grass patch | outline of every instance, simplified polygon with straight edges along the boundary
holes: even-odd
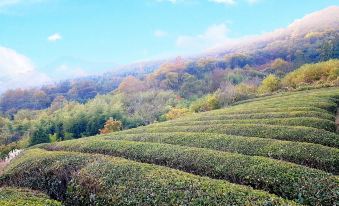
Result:
[[[57,201],[49,199],[50,198],[46,195],[40,192],[27,189],[20,188],[2,187],[4,188],[0,188],[0,205],[3,206],[61,206],[61,203]]]

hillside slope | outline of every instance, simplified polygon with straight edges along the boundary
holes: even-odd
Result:
[[[228,108],[186,116],[179,119],[100,136],[49,144],[43,144],[27,150],[12,162],[1,177],[1,185],[32,188],[45,192],[55,199],[60,200],[66,205],[165,205],[296,205],[300,203],[308,205],[338,205],[339,183],[339,137],[336,133],[335,116],[339,99],[339,88],[327,88],[314,90],[286,93],[249,100]]]
[[[333,6],[328,8],[312,13],[292,23],[288,27],[260,35],[232,41],[232,44],[226,45],[221,44],[219,48],[194,56],[173,58],[153,61],[139,62],[123,66],[117,66],[107,73],[97,76],[92,76],[68,80],[50,85],[45,85],[39,88],[9,90],[1,94],[0,101],[0,111],[6,114],[14,115],[18,110],[25,109],[38,110],[48,108],[60,99],[84,102],[94,98],[97,94],[107,94],[118,88],[120,83],[131,77],[143,81],[141,85],[137,85],[135,89],[139,91],[145,89],[150,91],[148,87],[173,91],[185,99],[193,99],[221,88],[223,75],[225,79],[242,74],[241,81],[255,83],[269,73],[277,73],[282,76],[306,63],[312,63],[339,58],[339,16],[339,6]],[[90,62],[77,62],[73,59],[66,58],[56,65],[75,65],[75,67],[93,67]]]

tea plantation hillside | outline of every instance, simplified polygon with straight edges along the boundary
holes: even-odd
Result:
[[[339,100],[339,87],[285,93],[244,101],[228,108],[185,116],[178,119],[110,134],[55,143],[38,145],[26,150],[8,166],[1,177],[0,182],[3,187],[29,188],[43,192],[66,205],[300,205],[339,205],[339,136],[336,132],[335,118]],[[1,201],[12,196],[4,196]]]

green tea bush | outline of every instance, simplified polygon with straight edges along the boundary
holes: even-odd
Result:
[[[247,108],[238,107],[234,106],[234,107],[210,111],[207,113],[202,113],[194,115],[196,116],[203,116],[207,114],[210,115],[216,115],[235,114],[245,114],[258,113],[262,113],[263,111],[271,113],[272,112],[287,112],[306,111],[310,111],[322,113],[327,113],[333,115],[333,114],[326,110],[320,108],[314,107],[303,107],[299,106],[295,107],[278,107],[280,108],[274,107],[264,107],[266,108],[256,107]]]
[[[0,205],[3,206],[61,206],[61,203],[57,201],[49,199],[50,198],[46,195],[37,191],[35,191],[27,189],[20,188],[2,187],[4,188],[0,188]]]
[[[111,140],[122,140],[148,142],[152,142],[169,144],[205,148],[223,151],[233,152],[247,155],[262,156],[268,157],[280,160],[283,160],[311,167],[319,169],[336,174],[339,174],[339,149],[316,144],[269,139],[253,137],[244,137],[219,134],[205,133],[182,133],[173,132],[169,133],[149,133],[127,134],[113,134],[109,135],[104,139]]]
[[[292,100],[294,99],[288,100],[281,100],[266,102],[262,101],[259,101],[255,103],[248,104],[245,106],[250,107],[259,107],[263,108],[270,107],[274,106],[280,108],[294,107],[299,106],[316,107],[327,110],[327,111],[335,113],[334,112],[336,111],[337,107],[337,103],[332,101],[323,101],[319,100],[313,101],[308,101],[307,99],[301,100],[303,99],[297,100]]]
[[[259,119],[280,118],[284,118],[305,117],[311,117],[330,120],[330,121],[334,121],[335,117],[333,115],[326,113],[321,112],[305,111],[282,112],[263,112],[265,111],[258,113],[250,113],[246,114],[246,113],[240,114],[210,115],[207,113],[203,116],[193,116],[181,119],[173,120],[174,121],[197,121],[218,120],[224,120],[243,119]]]
[[[246,105],[244,104],[250,105],[250,104],[262,101],[272,101],[277,100],[284,101],[288,101],[292,99],[305,99],[308,101],[313,101],[320,98],[323,99],[339,99],[339,91],[337,87],[333,87],[331,88],[315,89],[299,91],[293,91],[281,93],[278,93],[274,95],[269,95],[251,99],[240,101],[235,103],[234,105],[239,106]]]
[[[168,122],[157,124],[152,125],[155,126],[164,126],[168,127],[179,126],[204,125],[227,124],[266,124],[271,125],[294,126],[301,126],[310,127],[327,130],[328,131],[335,132],[336,130],[336,126],[335,122],[327,120],[315,118],[313,117],[300,117],[298,118],[281,118],[259,119],[237,119],[231,120],[233,119],[223,120],[216,120],[204,121],[200,120],[196,121],[186,121]]]
[[[338,148],[339,146],[339,137],[337,134],[323,130],[307,127],[296,127],[288,126],[268,125],[244,124],[216,124],[214,125],[208,125],[186,126],[165,127],[161,126],[146,126],[124,131],[122,133],[126,134],[147,133],[189,132],[202,132],[223,134],[255,137],[276,139],[303,142],[315,143]]]
[[[67,205],[181,205],[296,205],[296,203],[285,200],[265,192],[254,190],[248,187],[233,184],[226,181],[218,180],[214,180],[206,177],[202,177],[159,166],[135,162],[126,159],[109,157],[101,155],[89,155],[73,152],[49,152],[37,149],[27,151],[15,160],[7,169],[1,179],[1,184],[17,185],[44,190],[51,194],[55,189],[64,190],[63,203]]]
[[[215,178],[228,180],[232,182],[248,185],[258,189],[262,189],[286,198],[294,199],[302,203],[314,205],[332,205],[336,201],[334,197],[339,190],[339,182],[336,177],[322,171],[308,168],[294,164],[262,157],[249,156],[240,154],[230,153],[197,148],[155,143],[149,143],[128,141],[94,140],[89,139],[84,141],[70,141],[42,146],[46,150],[63,150],[94,153],[108,154],[114,156],[122,157],[142,162],[151,163],[177,169],[204,176]]]

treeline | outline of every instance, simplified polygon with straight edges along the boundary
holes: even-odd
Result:
[[[110,76],[108,77],[103,76],[99,77],[90,77],[86,78],[62,81],[61,82],[49,85],[45,85],[39,88],[23,89],[15,89],[6,91],[0,98],[0,109],[4,114],[13,115],[18,111],[22,109],[38,110],[45,109],[58,102],[64,99],[70,101],[75,101],[83,103],[89,100],[94,98],[97,94],[105,94],[117,88],[121,81],[123,77],[118,77]]]
[[[10,90],[4,93],[0,99],[0,109],[3,113],[11,115],[15,114],[19,109],[27,109],[38,110],[48,108],[55,101],[57,102],[64,98],[69,101],[75,101],[83,103],[99,94],[106,94],[114,90],[120,85],[120,90],[127,92],[138,92],[153,89],[169,90],[174,92],[182,98],[192,101],[205,95],[227,87],[229,84],[236,85],[240,83],[249,87],[258,86],[261,80],[269,74],[273,74],[280,78],[304,64],[309,63],[314,63],[339,57],[339,33],[335,31],[311,32],[294,37],[286,37],[267,41],[255,47],[251,46],[235,49],[226,53],[220,52],[216,54],[192,59],[183,59],[179,57],[175,60],[161,64],[161,61],[153,63],[137,65],[131,66],[135,69],[124,68],[125,72],[121,74],[108,74],[98,77],[89,78],[65,81],[56,84],[33,89],[22,89]],[[130,73],[130,75],[120,84],[123,78]]]
[[[114,120],[121,124],[121,129],[133,128],[142,125],[146,125],[157,121],[161,121],[164,119],[163,115],[169,110],[182,102],[175,93],[170,91],[156,90],[147,91],[130,94],[117,92],[113,94],[101,95],[85,103],[81,103],[73,101],[68,101],[64,99],[56,104],[53,103],[48,109],[36,111],[34,110],[21,110],[13,115],[13,120],[4,117],[0,119],[0,125],[1,129],[0,138],[0,144],[9,146],[2,149],[5,151],[12,147],[20,147],[46,142],[62,141],[62,140],[79,138],[98,134],[104,128],[105,124],[108,120]]]
[[[100,95],[85,103],[81,103],[64,99],[60,99],[52,104],[48,109],[40,110],[21,110],[13,115],[12,120],[4,117],[0,118],[0,143],[2,147],[0,150],[3,154],[12,148],[22,147],[39,143],[60,141],[68,139],[74,139],[122,129],[127,129],[150,124],[155,122],[178,118],[192,112],[196,112],[207,111],[219,108],[232,104],[237,101],[281,91],[307,89],[320,87],[339,86],[339,59],[313,64],[307,64],[281,78],[272,74],[268,75],[262,82],[257,85],[251,85],[247,84],[242,81],[235,81],[235,79],[246,79],[243,75],[237,74],[236,78],[233,78],[234,82],[230,81],[229,74],[225,72],[223,87],[219,88],[213,92],[194,100],[183,98],[177,93],[171,90],[151,89],[145,89],[141,88],[141,80],[129,77],[125,79],[114,93],[105,95]],[[136,87],[136,83],[140,84]]]

